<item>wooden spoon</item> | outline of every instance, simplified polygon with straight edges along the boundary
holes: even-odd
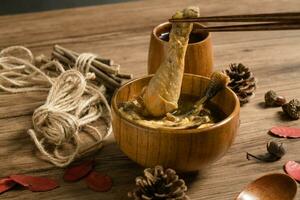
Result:
[[[294,199],[297,192],[297,184],[294,179],[287,175],[278,173],[273,173],[275,174],[269,174],[261,177],[257,179],[248,185],[239,195],[236,199],[237,200],[292,200]]]

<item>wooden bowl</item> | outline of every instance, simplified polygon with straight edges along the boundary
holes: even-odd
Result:
[[[213,70],[213,52],[211,34],[208,32],[204,31],[198,36],[202,39],[199,42],[191,43],[188,45],[185,58],[185,73],[195,74],[209,77]],[[169,32],[171,28],[171,23],[167,22],[159,25],[154,28],[151,35],[149,50],[148,55],[148,74],[154,74],[160,65],[163,60],[164,60],[168,44],[168,42],[163,40],[158,37],[163,33]],[[194,23],[194,28],[203,27],[200,23]]]
[[[119,103],[133,99],[140,94],[143,87],[147,85],[152,75],[134,80],[124,85],[116,91],[112,99],[112,120],[113,130],[116,141],[120,148],[129,158],[145,167],[152,167],[156,165],[161,165],[165,167],[169,167],[179,171],[196,171],[205,167],[223,156],[227,151],[231,145],[237,133],[239,122],[239,112],[240,108],[239,101],[235,94],[227,87],[211,100],[228,116],[225,119],[211,127],[201,129],[171,130],[160,130],[140,125],[132,121],[125,119],[120,113],[118,109]],[[183,80],[182,89],[182,93],[200,96],[203,94],[210,80],[206,77],[189,74],[185,74]]]

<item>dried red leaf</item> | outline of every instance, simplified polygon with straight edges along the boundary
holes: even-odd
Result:
[[[16,185],[16,181],[15,183],[11,178],[3,178],[1,179],[0,180],[0,194],[9,190],[15,186]]]
[[[44,177],[40,177],[23,175],[11,175],[10,178],[17,183],[25,187],[29,190],[35,192],[49,191],[59,187],[59,185],[55,180]]]
[[[299,138],[300,136],[300,130],[299,128],[287,127],[282,126],[279,126],[271,128],[270,132],[275,135],[278,136],[282,137]]]
[[[92,171],[85,179],[86,182],[88,187],[93,190],[99,192],[106,192],[110,190],[112,186],[112,178],[107,175],[99,173],[95,171]]]
[[[74,182],[79,180],[89,174],[92,170],[94,168],[95,162],[94,160],[88,160],[78,165],[74,166],[71,167],[66,170],[63,177],[64,180],[70,182]]]
[[[300,181],[300,164],[294,161],[288,161],[285,165],[285,169],[286,173],[296,180],[299,181]]]

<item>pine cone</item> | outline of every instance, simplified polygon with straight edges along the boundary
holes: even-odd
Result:
[[[174,170],[168,169],[164,170],[162,166],[156,166],[153,168],[148,168],[144,170],[144,177],[137,177],[135,181],[136,181],[137,188],[135,188],[133,192],[128,192],[128,196],[137,200],[189,200],[189,197],[184,193],[187,191],[187,187],[185,184],[184,180],[180,179]]]
[[[226,69],[225,72],[230,78],[230,83],[227,85],[235,92],[239,99],[241,104],[245,104],[245,103],[249,102],[249,100],[255,96],[254,92],[256,89],[256,80],[252,73],[247,67],[240,63],[238,64],[235,63],[230,65],[230,69]]]

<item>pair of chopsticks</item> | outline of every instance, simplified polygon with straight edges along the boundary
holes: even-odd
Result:
[[[264,14],[242,15],[218,16],[202,17],[196,18],[174,19],[169,19],[170,22],[226,22],[224,23],[231,22],[253,22],[249,24],[230,25],[218,26],[214,26],[198,28],[192,32],[200,32],[204,30],[211,32],[216,32],[239,31],[256,31],[279,30],[293,30],[300,29],[300,12],[289,12],[285,13],[276,13]]]

